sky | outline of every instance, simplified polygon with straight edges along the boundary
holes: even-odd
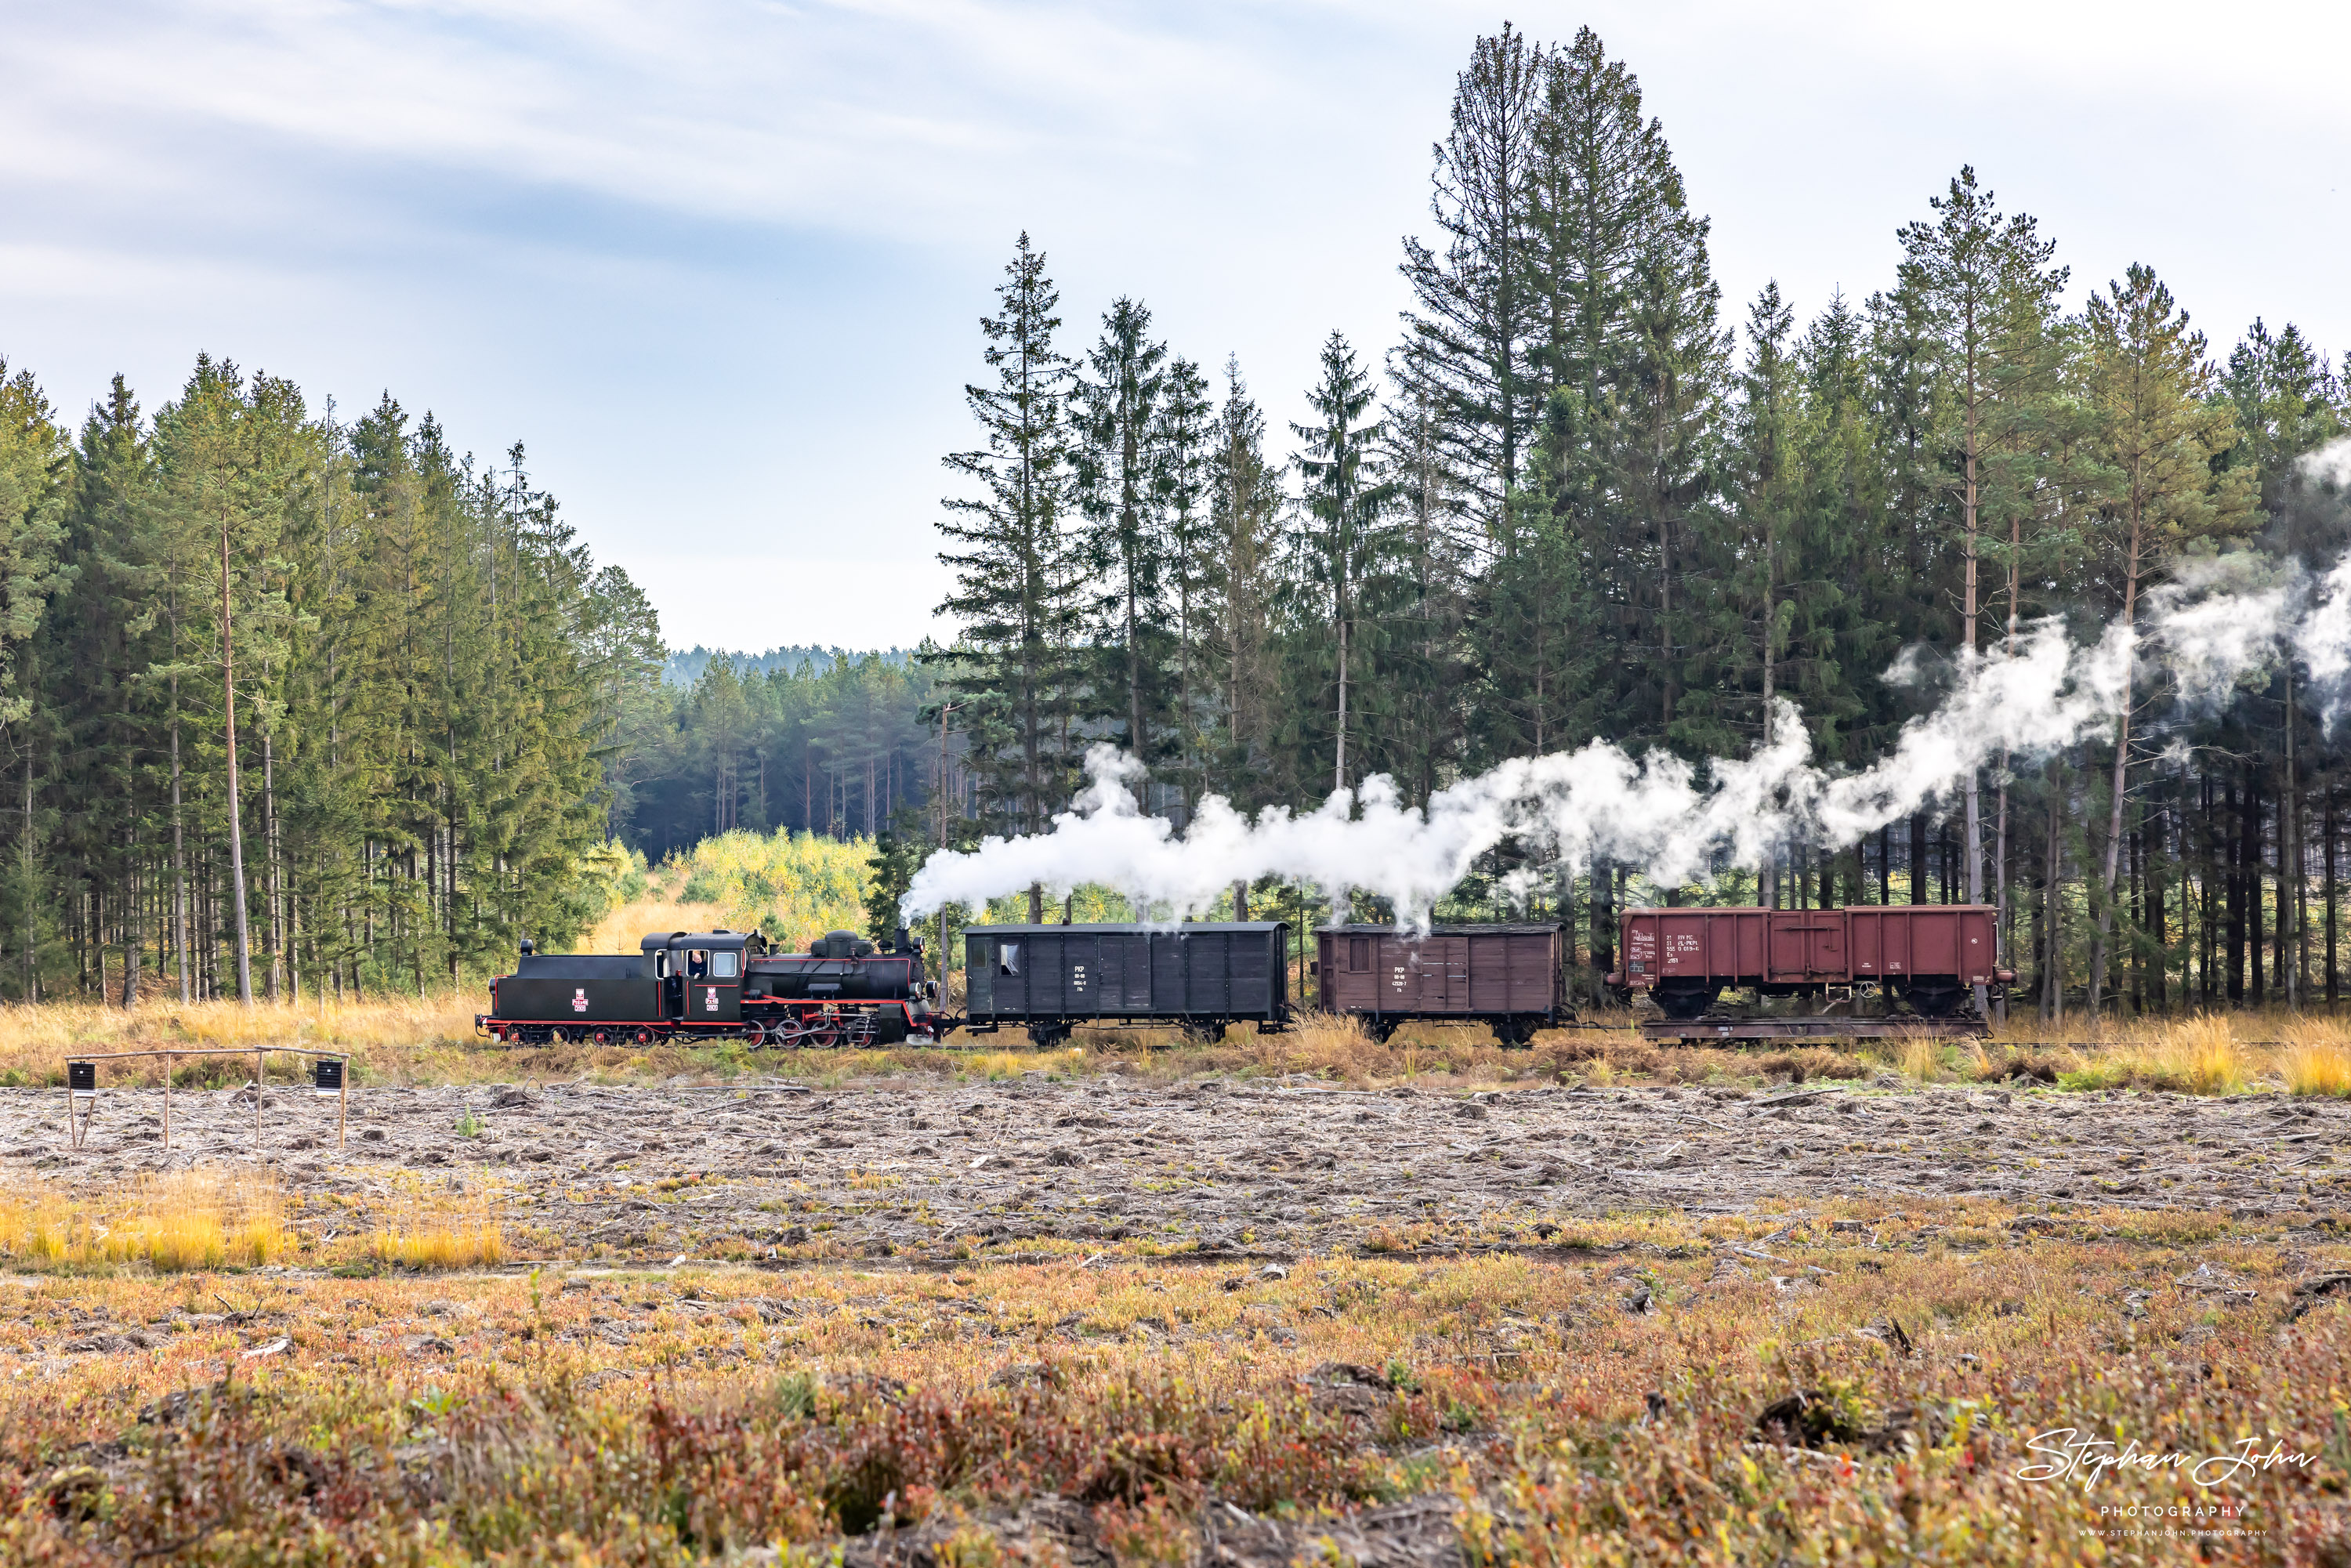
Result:
[[[2035,214],[2083,294],[2140,261],[2155,267],[2223,356],[2253,318],[2296,322],[2332,355],[2350,345],[2351,6],[2243,1],[2223,11],[2157,0],[1983,0],[1964,8],[1830,1],[1638,0],[1486,10],[1439,0],[1064,5],[992,0],[0,0],[0,352],[77,417],[120,371],[150,408],[176,392],[199,350],[292,379],[350,419],[388,393],[490,463],[515,443],[594,552],[645,586],[672,645],[886,647],[953,633],[934,612],[949,582],[935,557],[944,455],[974,442],[962,387],[981,375],[979,323],[1022,230],[1048,255],[1073,353],[1121,294],[1142,299],[1173,349],[1220,374],[1234,355],[1284,455],[1323,338],[1338,329],[1373,362],[1399,337],[1401,236],[1427,233],[1431,151],[1474,38],[1508,19],[1542,41],[1590,27],[1636,73],[1711,232],[1728,324],[1774,278],[1805,318],[1840,287],[1856,299],[1891,281],[1898,229],[1970,162],[2006,208]]]

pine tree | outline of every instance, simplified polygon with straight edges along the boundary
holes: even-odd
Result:
[[[982,430],[983,446],[947,456],[949,469],[979,483],[981,497],[948,499],[941,528],[952,546],[939,559],[956,573],[956,587],[940,606],[966,627],[958,693],[969,703],[973,763],[988,806],[1009,829],[1039,831],[1061,795],[1068,761],[1055,730],[1056,705],[1066,700],[1076,612],[1071,548],[1064,533],[1070,490],[1070,437],[1065,420],[1071,367],[1053,346],[1058,294],[1024,232],[998,294],[998,314],[981,320],[992,386],[967,385],[966,399]]]
[[[2136,264],[2103,294],[2094,293],[2085,307],[2087,389],[2114,484],[2103,498],[2100,555],[2119,602],[2116,620],[2126,632],[2134,628],[2141,583],[2191,545],[2241,532],[2254,499],[2250,471],[2215,471],[2216,460],[2238,441],[2234,409],[2214,394],[2218,378],[2206,357],[2206,341],[2151,269]],[[2096,1016],[2115,915],[2114,902],[2122,845],[2133,706],[2128,685],[2116,726],[2108,818],[2096,897],[2097,931],[2089,972],[2088,1008]],[[2291,846],[2281,847],[2281,865],[2285,865]]]
[[[1949,480],[1958,506],[1961,538],[1959,641],[1962,660],[1973,660],[1979,647],[1980,529],[1986,451],[1995,438],[1991,416],[2003,396],[2015,396],[1999,350],[2018,309],[2040,310],[2063,291],[2068,270],[2049,266],[2055,244],[2039,237],[2036,220],[2022,214],[2002,216],[1990,190],[1980,190],[1971,165],[1952,179],[1947,195],[1930,200],[1937,220],[1914,222],[1898,231],[1905,251],[1899,287],[1917,299],[1930,323],[1948,437],[1955,449],[1956,470]],[[1980,779],[1971,774],[1963,786],[1966,828],[1964,881],[1969,902],[1981,902],[1983,868]]]

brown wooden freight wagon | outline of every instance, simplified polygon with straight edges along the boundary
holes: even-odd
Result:
[[[1571,1022],[1574,1015],[1567,996],[1565,932],[1560,925],[1438,925],[1421,937],[1388,925],[1335,925],[1318,930],[1318,1003],[1324,1011],[1363,1017],[1375,1038],[1385,1040],[1403,1021],[1424,1019],[1489,1025],[1503,1045],[1526,1045],[1539,1028]]]

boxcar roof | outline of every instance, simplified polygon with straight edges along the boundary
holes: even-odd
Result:
[[[1146,923],[1122,923],[1030,924],[967,925],[966,934],[1129,933],[1140,932],[1210,933],[1252,932],[1264,933],[1288,928],[1287,922],[1205,923],[1189,922],[1171,925],[1156,925]]]
[[[1432,925],[1429,934],[1447,936],[1489,934],[1556,934],[1564,928],[1561,923],[1545,924],[1473,924]],[[1386,935],[1410,937],[1413,934],[1408,927],[1379,924],[1327,925],[1317,928],[1318,932],[1337,935]]]

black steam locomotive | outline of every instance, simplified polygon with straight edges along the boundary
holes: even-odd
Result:
[[[541,955],[525,938],[515,973],[491,981],[492,1011],[475,1017],[475,1032],[504,1042],[539,1044],[560,1041],[647,1045],[664,1039],[739,1038],[753,1049],[934,1042],[953,1025],[938,1012],[939,987],[925,974],[923,947],[902,929],[882,947],[846,930],[830,933],[803,954],[770,952],[759,932],[657,933],[643,937],[639,955]]]

